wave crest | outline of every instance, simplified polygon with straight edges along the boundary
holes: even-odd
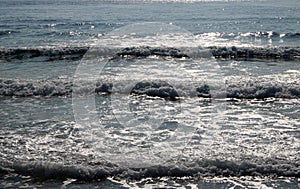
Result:
[[[298,170],[299,164],[292,162],[285,162],[274,159],[259,160],[255,163],[246,160],[244,161],[233,161],[214,159],[216,160],[203,159],[199,159],[191,164],[161,165],[140,168],[120,167],[102,162],[101,165],[94,166],[88,165],[65,165],[61,163],[43,162],[26,162],[2,163],[3,169],[8,170],[5,172],[12,172],[44,180],[51,179],[62,179],[62,180],[70,178],[77,179],[83,181],[90,181],[107,178],[108,177],[114,177],[136,179],[140,179],[148,177],[158,177],[169,176],[173,177],[196,176],[226,176],[273,176],[278,177],[282,176],[287,177],[293,177],[300,178],[300,171]]]
[[[276,98],[300,98],[300,83],[296,81],[300,78],[296,76],[288,81],[283,78],[277,82],[273,81],[273,76],[268,77],[263,77],[254,79],[241,77],[239,78],[232,77],[227,79],[226,83],[226,94],[227,98],[248,99],[255,99],[253,98],[261,99],[273,97]],[[0,79],[0,96],[15,96],[19,97],[38,96],[70,96],[72,93],[73,81],[70,79],[44,80],[30,80],[8,79]],[[131,92],[131,94],[140,95],[156,96],[160,97],[173,99],[178,97],[178,93],[173,88],[162,81],[150,82],[140,81]],[[97,81],[93,84],[95,93],[103,93],[110,94],[114,85],[113,83],[100,81]],[[194,88],[188,89],[194,92],[199,97],[211,98],[209,85],[203,83]],[[90,91],[90,89],[86,89],[87,83],[92,81],[82,80],[76,83],[79,90],[78,92],[86,93],[86,91]],[[123,81],[124,83],[120,86],[124,86],[129,82]],[[118,89],[114,89],[114,92],[119,92],[123,90],[118,91]]]
[[[247,60],[256,59],[267,60],[271,59],[286,60],[300,60],[300,47],[238,47],[234,46],[230,47],[222,47],[212,46],[204,49],[200,47],[197,49],[190,49],[201,53],[192,54],[193,58],[198,58],[207,57],[208,54],[216,58],[237,59]],[[31,59],[39,57],[43,59],[40,59],[40,61],[70,60],[79,60],[86,54],[90,47],[44,47],[42,48],[0,48],[0,59],[8,61],[17,60],[22,60]],[[188,58],[190,53],[184,53],[189,49],[165,48],[141,47],[127,47],[129,48],[117,49],[110,49],[110,56],[112,51],[114,51],[115,57],[125,57],[129,56],[132,58],[147,57],[152,55],[166,57],[164,56],[169,56],[175,58]],[[106,55],[100,54],[104,56]]]

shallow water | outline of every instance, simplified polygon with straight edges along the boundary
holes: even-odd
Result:
[[[107,176],[118,176],[112,180],[112,186],[148,186],[160,184],[167,186],[173,186],[173,182],[180,182],[176,186],[194,185],[210,187],[216,185],[223,187],[239,187],[239,183],[243,186],[261,186],[266,185],[276,187],[285,186],[297,188],[299,153],[299,104],[298,100],[258,101],[222,102],[227,109],[222,112],[223,120],[218,117],[219,128],[209,124],[212,110],[216,106],[220,107],[219,103],[200,102],[196,99],[183,105],[181,114],[176,114],[172,121],[165,121],[159,128],[149,128],[146,121],[139,119],[140,127],[123,127],[112,115],[107,105],[110,101],[107,96],[98,96],[97,100],[102,124],[87,130],[83,128],[77,128],[73,116],[70,98],[29,99],[19,98],[1,98],[1,116],[3,125],[1,129],[1,143],[3,147],[1,151],[2,161],[2,167],[12,168],[19,174],[30,175],[34,178],[7,174],[2,169],[3,179],[2,186],[7,187],[9,182],[13,186],[20,186],[27,183],[31,186],[48,186],[49,181],[34,182],[33,178],[47,179],[54,178],[59,179],[75,178],[68,187],[77,186],[86,186],[110,185],[108,180],[99,181],[92,184],[83,184],[81,180],[103,179]],[[140,105],[127,114],[140,113],[137,119],[145,114],[145,100],[144,105]],[[141,177],[168,176],[173,176],[157,179],[148,178],[149,182],[135,181]],[[105,127],[105,139],[96,138],[104,135],[98,131],[103,131]],[[54,186],[62,186],[61,182],[55,181]],[[172,178],[185,175],[193,177],[181,178]],[[220,177],[228,174],[234,176],[228,178]],[[132,178],[133,180],[125,182],[124,178]],[[171,142],[172,137],[176,137],[175,143]],[[119,167],[108,163],[109,161],[122,167]],[[273,176],[280,177],[274,180]],[[139,160],[135,160],[138,154]],[[287,176],[291,178],[279,178]],[[189,109],[188,105],[194,109]]]
[[[99,77],[113,83],[112,94],[101,93],[94,95],[95,109],[91,109],[87,96],[72,98],[68,95],[45,97],[39,95],[35,97],[1,97],[1,130],[3,187],[13,187],[27,184],[31,187],[93,187],[147,187],[156,186],[181,187],[185,186],[198,187],[234,188],[253,187],[286,187],[297,188],[299,173],[299,100],[295,98],[239,99],[209,99],[193,96],[193,91],[199,82],[205,82],[220,89],[225,83],[209,82],[209,78],[222,70],[220,77],[231,83],[227,91],[233,86],[243,90],[245,95],[252,95],[251,88],[240,88],[245,84],[250,83],[264,86],[270,84],[276,76],[278,83],[282,82],[291,87],[291,83],[298,81],[299,76],[297,72],[286,71],[295,69],[293,62],[275,63],[270,67],[267,62],[213,61],[219,68],[208,72],[201,71],[201,62],[207,63],[207,59],[191,60],[165,60],[148,58],[144,59],[115,61],[107,66]],[[181,99],[177,101],[170,101],[156,97],[142,96],[133,96],[123,90],[125,86],[133,87],[141,81],[141,77],[151,71],[151,76],[159,79],[173,73],[179,66],[182,73],[174,80],[167,80],[179,92]],[[251,69],[259,66],[263,67],[260,71],[251,73]],[[168,69],[159,69],[158,64],[166,64]],[[199,77],[185,77],[185,72]],[[134,80],[127,75],[134,72]],[[238,77],[238,86],[233,85]],[[48,179],[59,179],[52,183]],[[249,70],[246,77],[244,73],[245,69]],[[12,168],[17,174],[9,173]],[[138,65],[143,65],[143,69],[138,69]],[[33,178],[38,178],[42,180],[37,182]],[[58,66],[64,63],[57,62]],[[26,177],[20,175],[31,175]]]

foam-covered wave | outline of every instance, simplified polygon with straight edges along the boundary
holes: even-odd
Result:
[[[7,79],[0,79],[0,95],[7,96],[16,96],[20,97],[35,96],[61,96],[70,95],[72,91],[72,82],[67,80],[35,80],[31,81],[29,80]]]
[[[238,33],[237,37],[238,36],[243,37],[261,37],[274,38],[291,39],[298,38],[300,37],[300,33],[296,32],[294,33],[290,32],[286,33],[280,33],[273,31],[269,31],[267,32],[252,32],[242,33]]]
[[[161,56],[168,56],[174,58],[198,58],[210,56],[214,56],[215,58],[238,59],[248,60],[255,59],[259,59],[266,60],[270,59],[287,60],[296,60],[300,59],[300,47],[228,47],[215,47],[213,46],[205,48],[201,48],[197,49],[193,48],[189,49],[161,47],[162,48],[154,47],[131,47],[119,49],[107,49],[108,55],[114,54],[114,57],[126,57],[130,56],[132,58],[136,57]],[[14,60],[18,60],[31,59],[40,57],[39,61],[68,60],[79,60],[86,54],[90,47],[41,47],[39,48],[0,48],[0,59],[10,61]],[[102,49],[98,56],[104,55],[105,49]]]
[[[266,77],[260,77],[253,79],[248,78],[244,77],[233,77],[228,81],[227,86],[227,97],[230,98],[253,98],[262,99],[271,97],[278,98],[300,98],[300,89],[299,76],[292,77],[288,80],[286,80],[285,76],[279,77],[281,76],[271,75]],[[274,81],[275,78],[278,81]]]
[[[113,177],[139,179],[149,177],[157,177],[170,176],[174,177],[195,176],[203,176],[207,177],[212,176],[272,176],[278,177],[282,176],[287,177],[293,177],[300,178],[299,163],[282,161],[274,159],[260,160],[259,159],[254,163],[250,161],[237,161],[237,162],[225,160],[220,160],[198,159],[191,164],[177,163],[176,165],[172,164],[159,165],[142,168],[118,167],[118,166],[103,162],[96,165],[66,165],[61,163],[43,162],[2,162],[2,170],[6,173],[16,173],[44,180],[47,179],[60,179],[64,180],[70,178],[85,181],[89,181],[107,178],[108,177]]]
[[[253,98],[261,99],[273,97],[276,98],[300,98],[300,89],[299,76],[295,75],[287,80],[285,76],[281,78],[276,77],[277,81],[274,81],[274,76],[266,77],[252,78],[238,77],[240,78],[232,77],[227,78],[226,85],[226,94],[227,98],[250,99],[255,99]],[[8,79],[0,79],[0,95],[5,96],[16,96],[20,97],[37,96],[71,96],[72,94],[73,83],[72,79],[40,80],[30,80]],[[178,92],[179,88],[174,89],[171,85],[163,81],[157,81],[153,82],[141,81],[134,86],[129,94],[155,96],[174,100],[179,97]],[[96,81],[91,85],[90,81],[82,80],[76,82],[77,94],[81,93],[84,94],[91,91],[85,86],[94,86],[94,93],[110,93],[114,92],[118,93],[122,93],[123,89],[113,88],[115,83]],[[196,86],[189,86],[189,83],[184,84],[184,90],[188,89],[192,92],[189,93],[199,97],[209,98],[213,95],[210,94],[210,85],[203,83]],[[128,81],[123,81],[123,83],[114,86],[124,86],[128,85]]]

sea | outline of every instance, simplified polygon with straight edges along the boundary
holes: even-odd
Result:
[[[239,189],[243,188],[260,189],[283,188],[295,189],[300,188],[300,0],[77,0],[0,0],[0,188],[54,188],[69,189],[110,188],[136,188]]]

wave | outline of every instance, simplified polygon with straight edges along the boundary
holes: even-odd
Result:
[[[86,47],[47,47],[41,48],[43,47],[39,48],[0,48],[0,59],[10,61],[14,60],[18,60],[31,59],[39,57],[44,57],[44,61],[65,60],[80,60],[87,51],[90,48]]]
[[[280,38],[284,39],[285,38],[289,39],[298,38],[300,37],[300,33],[296,32],[294,33],[290,32],[286,33],[280,33],[273,31],[269,31],[265,32],[254,32],[240,33],[236,34],[238,35],[232,34],[231,34],[227,36],[244,37],[258,37],[265,38],[263,37],[272,38]]]
[[[20,33],[17,31],[10,30],[6,30],[4,31],[0,31],[0,38],[1,36],[10,35],[14,33]]]
[[[195,176],[199,177],[224,176],[226,177],[231,176],[252,176],[293,177],[300,178],[299,164],[296,162],[290,162],[267,158],[266,160],[261,159],[257,159],[255,163],[246,160],[244,161],[233,161],[214,159],[216,160],[204,159],[199,159],[194,161],[193,164],[180,163],[172,164],[167,163],[163,165],[151,166],[143,168],[117,167],[119,166],[104,162],[99,162],[98,165],[75,165],[77,164],[68,165],[60,163],[44,162],[34,162],[36,161],[26,162],[22,161],[16,162],[7,162],[3,161],[1,167],[3,174],[12,173],[29,176],[43,180],[52,179],[60,179],[64,180],[70,178],[85,181],[89,181],[107,178],[108,177],[116,177],[130,179],[139,179],[149,177],[158,177],[169,176],[174,177]]]
[[[235,59],[251,60],[254,59],[268,60],[272,59],[281,60],[300,60],[300,47],[238,47],[234,46],[230,47],[221,47],[213,46],[205,48],[193,49],[184,49],[164,47],[161,48],[157,47],[147,47],[130,47],[119,49],[109,49],[111,56],[111,50],[116,57],[125,57],[129,56],[134,58],[137,57],[146,57],[154,55],[157,56],[169,56],[173,58],[201,58],[204,56],[210,55],[216,58]],[[72,60],[80,60],[87,53],[90,48],[88,47],[49,47],[31,48],[0,48],[0,59],[8,61],[19,60],[31,59],[39,57],[44,57],[39,61]],[[195,51],[192,54],[188,51]]]
[[[70,95],[72,92],[72,83],[71,81],[63,80],[38,80],[36,81],[12,79],[0,79],[0,95],[5,96],[16,96],[20,97],[35,96],[63,96]]]
[[[291,38],[300,38],[300,33],[288,33],[283,36],[285,36]]]
[[[268,60],[272,59],[277,60],[295,60],[300,59],[300,48],[298,47],[291,47],[293,48],[287,47],[251,47],[253,48],[245,47],[236,47],[232,46],[234,47],[211,47],[212,53],[214,57],[218,58],[235,59],[250,60],[255,59]]]
[[[242,77],[236,78],[237,77],[226,78],[226,89],[220,88],[225,94],[220,98],[253,99],[278,98],[300,98],[300,89],[299,76],[296,76],[287,80],[284,75],[281,79],[276,76],[271,76],[270,77],[246,78]],[[14,96],[19,97],[40,96],[44,97],[61,96],[71,96],[72,94],[74,84],[72,79],[40,80],[30,80],[8,79],[0,79],[0,96]],[[167,83],[162,81],[141,81],[133,87],[129,94],[134,95],[144,95],[164,98],[171,100],[175,100],[180,96],[177,90],[182,90],[179,88],[175,89]],[[91,81],[82,80],[80,81],[76,81],[76,94],[86,94],[87,91],[90,92],[89,86],[95,86],[92,92],[109,94],[113,92],[116,93],[122,93],[123,89],[114,88],[114,84],[109,82],[97,81],[90,83]],[[215,95],[210,91],[210,85],[203,83],[198,85],[197,87],[191,86],[187,83],[182,85],[185,91],[187,88],[189,93],[194,95],[190,97],[197,97],[210,98]],[[128,81],[124,81],[121,85],[118,82],[115,86],[120,86],[123,88],[128,85]],[[274,82],[274,77],[278,80]]]

